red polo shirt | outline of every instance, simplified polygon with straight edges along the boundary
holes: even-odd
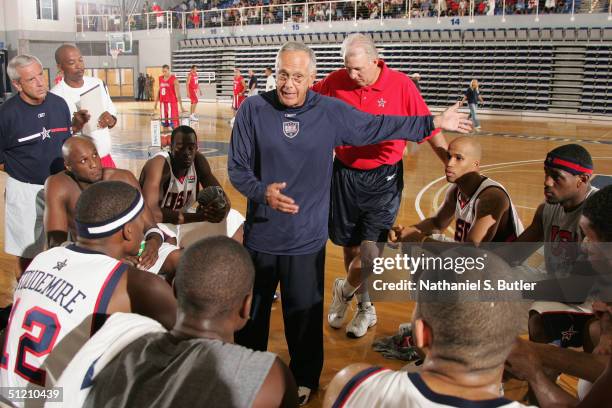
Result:
[[[387,67],[383,60],[378,60],[381,71],[378,79],[372,86],[360,87],[351,80],[345,68],[332,72],[325,78],[314,85],[312,89],[320,94],[338,98],[362,111],[373,114],[417,116],[431,114],[428,108],[414,84],[405,74]],[[352,146],[340,146],[335,149],[336,157],[345,165],[356,169],[367,170],[379,167],[384,164],[391,165],[397,163],[402,157],[406,142],[402,140],[385,141],[378,144],[358,147]],[[440,131],[436,129],[430,136],[434,135]]]

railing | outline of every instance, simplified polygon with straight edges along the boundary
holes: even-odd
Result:
[[[335,0],[303,3],[296,3],[185,12],[165,11],[133,14],[127,15],[123,24],[119,15],[76,15],[77,32],[100,31],[104,32],[150,30],[162,29],[170,31],[179,30],[216,28],[276,24],[290,25],[295,24],[305,24],[305,29],[312,22],[326,22],[331,26],[334,21],[352,21],[356,26],[360,20],[378,20],[382,26],[386,19],[406,19],[409,25],[414,18],[435,18],[439,21],[443,17],[469,17],[470,22],[480,15],[497,16],[504,22],[507,15],[524,14],[533,15],[537,22],[541,14],[559,13],[568,14],[573,22],[575,13],[592,11],[598,4],[598,0],[557,0],[554,7],[540,8],[540,0],[515,0],[509,7],[504,0],[439,0],[435,4],[430,0],[381,0],[377,3],[357,0]],[[612,1],[608,7],[608,20],[612,20]]]

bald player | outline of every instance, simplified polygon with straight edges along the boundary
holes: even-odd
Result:
[[[97,149],[91,139],[82,136],[78,136],[69,139],[63,146],[62,151],[66,169],[58,174],[48,177],[45,184],[45,198],[46,206],[44,216],[44,224],[47,237],[47,244],[49,248],[57,247],[77,234],[75,220],[77,202],[82,193],[96,183],[111,180],[124,182],[140,190],[138,182],[131,172],[122,169],[110,168],[103,168]],[[178,262],[179,248],[164,242],[164,235],[156,226],[149,208],[145,205],[143,212],[143,218],[146,230],[144,248],[141,254],[137,257],[131,257],[127,259],[141,269],[169,274],[173,274]]]
[[[98,78],[84,75],[85,65],[80,51],[74,44],[64,44],[55,51],[55,58],[58,68],[63,74],[63,79],[50,91],[65,100],[70,109],[74,132],[81,131],[89,121],[95,121],[98,127],[94,126],[92,131],[86,135],[92,138],[101,157],[101,162],[104,167],[116,167],[111,155],[112,144],[109,130],[117,125],[117,111],[111,99],[106,85]],[[97,118],[91,118],[87,110],[79,106],[82,95],[96,88],[100,88],[102,98],[100,102],[106,110]]]
[[[121,322],[112,318],[98,334],[88,342],[71,364],[77,374],[77,381],[63,377],[62,382],[72,383],[71,390],[83,394],[74,406],[103,408],[144,407],[156,406],[171,407],[205,406],[218,407],[246,407],[265,408],[297,406],[297,394],[295,382],[288,368],[275,354],[252,350],[234,343],[234,333],[245,325],[249,318],[254,278],[254,268],[247,250],[240,244],[226,237],[217,236],[200,240],[188,247],[181,258],[175,282],[175,288],[178,300],[178,314],[175,326],[170,331],[151,330],[130,341],[113,355],[108,354],[118,340],[127,338],[115,326],[122,327]],[[90,365],[90,360],[95,360],[93,374],[86,387],[82,387],[78,378]],[[138,317],[133,319],[134,325],[146,319]],[[98,356],[88,351],[98,351]],[[87,359],[84,365],[80,359]]]
[[[511,241],[521,234],[523,227],[507,191],[501,184],[480,174],[480,166],[482,151],[480,143],[472,137],[459,137],[450,142],[448,150],[448,162],[446,166],[446,180],[454,184],[448,189],[444,202],[435,215],[407,228],[400,226],[394,227],[390,234],[390,240],[394,242],[403,241],[434,241],[429,237],[434,233],[445,230],[455,218],[455,232],[454,241],[459,242],[469,242],[477,244],[484,242],[502,242]]]
[[[139,190],[120,181],[101,181],[86,189],[80,196],[76,206],[75,221],[77,236],[75,244],[52,248],[38,255],[21,277],[14,294],[13,307],[0,360],[0,382],[3,387],[26,387],[33,389],[53,386],[70,360],[87,340],[101,327],[108,315],[117,312],[133,312],[153,318],[169,329],[174,325],[176,318],[176,303],[171,288],[163,279],[150,273],[136,269],[119,260],[137,254],[143,237],[145,203]]]

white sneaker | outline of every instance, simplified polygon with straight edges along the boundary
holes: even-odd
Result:
[[[375,307],[371,304],[365,308],[359,303],[357,312],[347,326],[346,331],[347,336],[353,338],[358,338],[364,336],[367,332],[368,328],[372,327],[377,323],[377,319]]]
[[[309,401],[311,393],[311,389],[307,387],[303,386],[299,386],[298,389],[298,402],[300,406],[306,405]]]
[[[345,279],[340,278],[336,278],[332,290],[332,301],[329,307],[328,314],[328,322],[331,327],[337,329],[341,328],[344,322],[348,306],[351,299],[347,299],[343,297],[342,291],[342,287],[344,283]]]

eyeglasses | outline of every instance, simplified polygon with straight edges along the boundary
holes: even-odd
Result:
[[[279,73],[277,77],[277,81],[281,83],[283,83],[287,82],[290,78],[293,82],[293,83],[298,85],[305,81],[306,77],[304,75],[300,74],[294,74],[290,75],[285,73]]]

